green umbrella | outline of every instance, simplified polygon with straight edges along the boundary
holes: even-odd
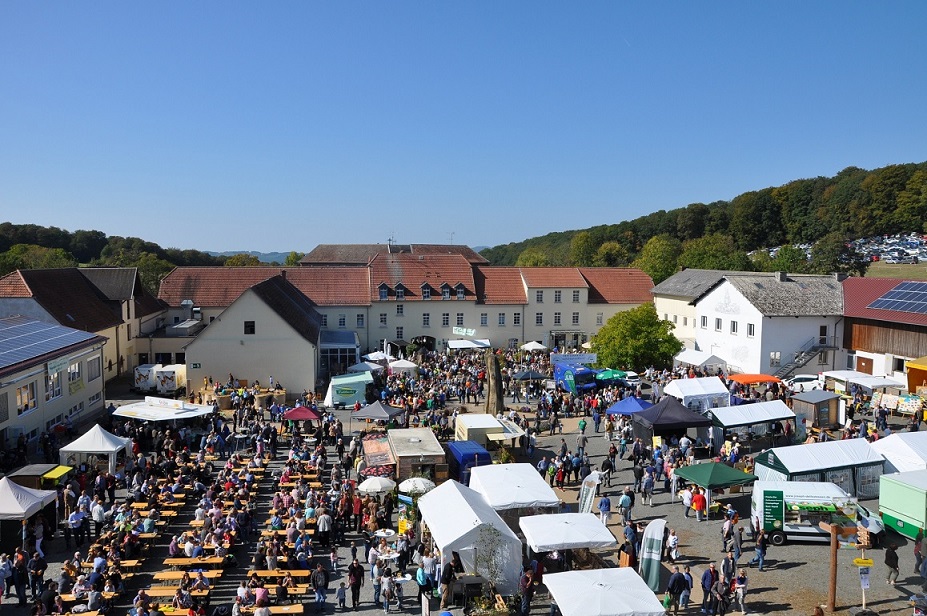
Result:
[[[621,379],[626,377],[626,372],[620,370],[610,369],[606,369],[596,374],[596,380],[605,381]]]

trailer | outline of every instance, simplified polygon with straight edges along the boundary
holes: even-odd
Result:
[[[132,386],[132,390],[139,393],[149,393],[157,391],[157,387],[156,372],[163,368],[162,364],[145,364],[137,366],[134,370],[134,378]]]
[[[173,364],[164,366],[155,371],[157,391],[160,395],[175,396],[185,394],[187,385],[186,368],[186,364]]]
[[[900,473],[881,475],[880,480],[879,511],[885,526],[906,537],[914,539],[927,528],[927,469]]]

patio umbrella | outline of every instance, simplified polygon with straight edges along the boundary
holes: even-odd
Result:
[[[626,371],[611,369],[606,369],[596,374],[596,380],[605,381],[609,381],[621,379],[625,378],[627,375]]]
[[[518,381],[541,380],[545,379],[548,377],[543,374],[533,370],[527,370],[516,373],[513,378]]]
[[[374,476],[366,479],[358,485],[357,489],[359,493],[370,495],[381,494],[390,492],[396,488],[396,482],[386,477],[378,477]]]
[[[531,341],[524,344],[520,347],[522,350],[533,351],[547,350],[547,347],[541,343],[536,341]]]
[[[413,477],[403,481],[399,485],[400,492],[408,494],[423,494],[435,488],[437,486],[431,481],[422,477]]]
[[[320,419],[320,415],[307,406],[300,406],[288,410],[284,412],[284,419],[297,421],[302,420],[311,420],[316,421]]]

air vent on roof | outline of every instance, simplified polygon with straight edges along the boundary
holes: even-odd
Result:
[[[68,313],[66,313],[66,317],[72,322],[74,322],[76,321],[74,317]]]

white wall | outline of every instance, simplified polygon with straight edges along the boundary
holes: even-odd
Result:
[[[678,298],[667,296],[654,295],[654,304],[658,317],[669,322],[674,325],[673,334],[689,348],[693,348],[696,339],[697,323],[696,307],[690,304],[690,298]]]

